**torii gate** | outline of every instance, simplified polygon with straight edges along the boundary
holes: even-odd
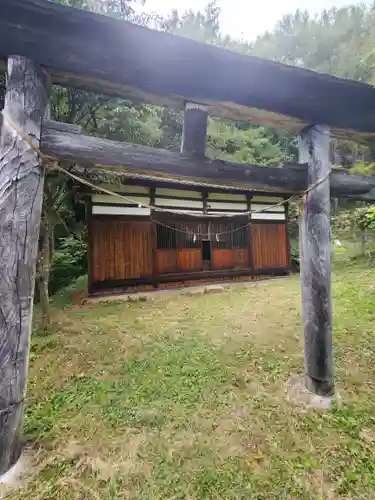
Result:
[[[301,225],[301,272],[305,351],[305,383],[308,391],[327,398],[334,393],[332,363],[330,195],[348,196],[375,202],[375,178],[346,175],[337,171],[331,172],[329,153],[330,129],[333,136],[365,142],[375,136],[375,89],[371,86],[232,52],[43,0],[0,0],[0,69],[7,71],[6,93],[0,140],[0,475],[9,470],[20,457],[24,401],[26,387],[36,258],[43,189],[43,173],[37,153],[21,136],[27,136],[43,153],[89,165],[99,163],[130,170],[211,181],[291,194],[305,192]],[[51,83],[185,109],[182,154],[88,137],[79,133],[78,127],[41,121],[46,112]],[[300,165],[276,168],[211,161],[204,156],[207,120],[208,114],[282,127],[299,134]]]

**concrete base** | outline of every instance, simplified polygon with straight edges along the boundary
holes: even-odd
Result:
[[[26,469],[26,463],[27,461],[25,457],[21,455],[21,456],[14,466],[1,476],[0,477],[0,499],[6,498],[8,494],[16,489],[20,486],[21,476],[25,473]]]
[[[288,380],[286,391],[288,400],[292,403],[297,405],[301,405],[309,408],[313,408],[322,410],[326,410],[331,408],[333,404],[337,401],[337,395],[328,397],[319,396],[309,391],[306,387],[304,377],[299,375],[294,375]]]

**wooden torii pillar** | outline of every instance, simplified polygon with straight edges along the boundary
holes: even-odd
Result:
[[[330,132],[329,127],[322,125],[310,126],[302,131],[299,137],[299,162],[308,164],[308,189],[312,189],[304,197],[300,223],[300,267],[302,298],[302,313],[304,328],[305,378],[306,388],[314,394],[321,396],[332,396],[334,391],[332,349],[332,317],[331,294],[331,244],[330,201],[330,176],[331,166],[329,154]]]
[[[41,122],[47,106],[49,90],[49,79],[42,69],[26,58],[16,56],[8,57],[5,103],[0,139],[0,476],[9,470],[17,461],[21,453],[22,431],[32,319],[35,273],[40,220],[42,207],[44,174],[35,151],[17,133],[8,122],[8,117],[18,130],[29,137],[38,147],[41,133]]]

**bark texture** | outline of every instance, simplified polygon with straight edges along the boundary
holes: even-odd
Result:
[[[7,121],[3,120],[0,139],[0,475],[6,472],[18,459],[21,451],[21,438],[24,400],[26,388],[35,276],[39,227],[43,194],[43,170],[40,166],[37,154],[12,128]],[[7,85],[4,111],[22,133],[29,136],[34,143],[39,145],[41,130],[41,123],[48,97],[48,88],[46,75],[28,59],[18,56],[8,57],[7,78]]]
[[[324,181],[312,189],[305,197],[300,227],[300,249],[301,255],[300,266],[302,293],[302,313],[304,325],[305,357],[305,381],[307,389],[316,394],[323,396],[333,395],[332,328],[331,293],[331,236],[330,213],[330,186],[329,175],[331,168],[329,157],[329,128],[325,126],[313,126],[303,131],[299,140],[300,161],[308,164],[308,185],[313,186],[321,179],[328,176]]]

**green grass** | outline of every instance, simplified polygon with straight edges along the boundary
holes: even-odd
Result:
[[[374,359],[375,271],[358,265],[335,271],[333,291],[334,311],[335,379],[343,404],[324,413],[291,405],[284,394],[288,378],[303,370],[303,336],[300,313],[300,289],[298,277],[250,286],[237,285],[220,294],[190,297],[173,293],[158,295],[149,302],[95,304],[54,310],[51,334],[43,337],[33,336],[25,432],[35,462],[33,472],[25,486],[12,499],[117,499],[158,500],[322,499],[375,498],[375,412]]]

